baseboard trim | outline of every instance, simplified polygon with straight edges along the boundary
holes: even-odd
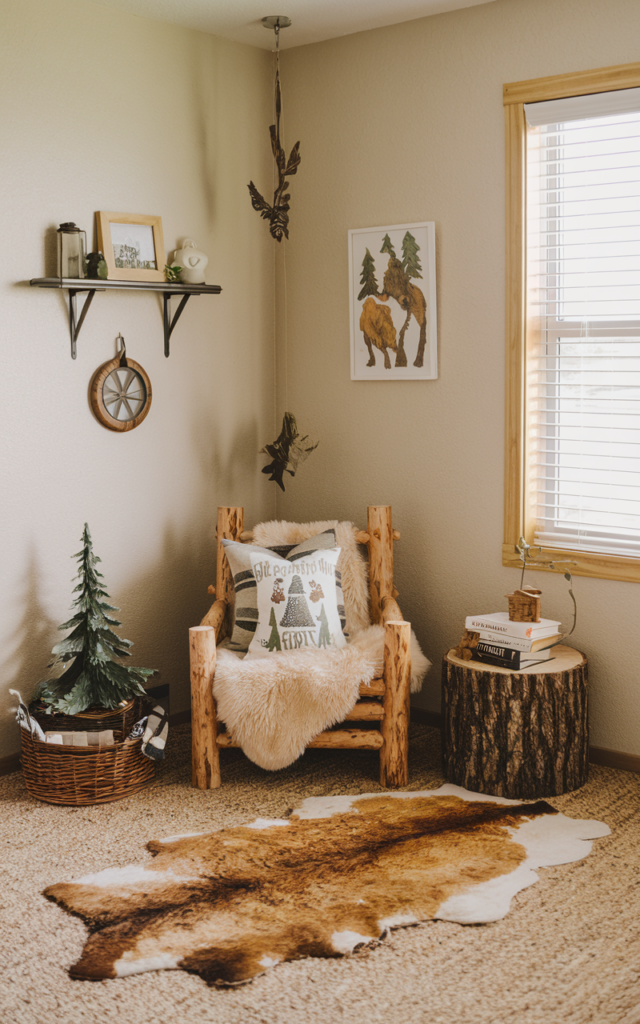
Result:
[[[411,706],[410,713],[410,717],[413,722],[439,728],[441,724],[441,714],[438,712],[429,711],[423,708]]]
[[[10,774],[19,770],[20,768],[20,752],[13,753],[14,754],[0,758],[0,776]]]
[[[187,709],[181,712],[178,712],[169,716],[169,723],[170,727],[181,725],[191,720],[191,711]]]
[[[589,752],[589,761],[594,764],[619,770],[640,774],[640,756],[626,753],[605,748],[594,747],[590,747]]]
[[[640,774],[640,756],[604,748],[589,746],[589,760],[592,764],[624,771]],[[441,713],[411,706],[411,717],[414,722],[440,728],[441,720]]]
[[[640,755],[629,754],[621,751],[610,750],[606,748],[590,747],[589,754],[589,759],[592,764],[640,774]],[[414,722],[427,725],[432,727],[439,728],[441,723],[441,714],[418,707],[411,707],[411,717]],[[0,758],[0,777],[20,770],[20,752]],[[190,721],[191,713],[189,709],[170,716],[170,726],[177,726]]]

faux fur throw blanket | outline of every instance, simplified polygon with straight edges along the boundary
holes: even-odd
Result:
[[[309,524],[273,523],[261,524],[254,529],[254,542],[262,546],[302,542],[311,536],[332,528],[336,530],[336,544],[342,548],[340,561],[347,625],[353,639],[346,647],[328,651],[304,650],[275,654],[268,658],[247,661],[223,648],[219,649],[214,684],[218,715],[248,757],[263,768],[274,770],[285,767],[297,759],[316,735],[343,720],[357,702],[359,686],[381,675],[383,667],[384,628],[369,625],[366,564],[358,552],[353,524],[324,521]],[[412,631],[411,653],[412,663],[411,691],[418,692],[429,666]]]
[[[214,682],[214,690],[219,716],[248,757],[263,768],[273,770],[285,767],[300,757],[309,742],[322,731],[343,720],[357,701],[360,683],[368,682],[382,674],[383,662],[384,630],[382,626],[371,626],[359,633],[346,647],[324,651],[309,649],[273,655],[269,658],[247,661],[224,649],[219,650]],[[412,692],[418,691],[429,664],[412,633]]]

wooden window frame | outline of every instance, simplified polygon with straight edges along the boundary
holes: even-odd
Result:
[[[526,123],[523,104],[640,86],[640,63],[624,65],[506,84],[502,87],[505,118],[506,170],[506,397],[505,436],[505,488],[503,565],[516,568],[522,567],[516,548],[521,536],[533,544],[534,518],[526,485],[529,475],[529,462],[526,396],[527,330],[526,144]],[[572,574],[640,583],[640,557],[623,556],[545,547],[545,557],[574,562],[570,567]]]

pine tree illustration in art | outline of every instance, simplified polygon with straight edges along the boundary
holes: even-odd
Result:
[[[423,278],[421,273],[422,267],[418,255],[420,248],[413,235],[407,231],[403,239],[402,246],[403,255],[402,266],[405,273],[408,278]]]
[[[388,233],[384,237],[382,247],[380,251],[382,253],[387,253],[391,257],[396,258],[396,253]]]
[[[48,712],[75,715],[91,707],[114,708],[135,696],[146,694],[142,683],[156,671],[152,669],[125,666],[115,659],[130,656],[131,641],[120,638],[111,627],[121,625],[120,621],[107,614],[119,609],[106,602],[109,596],[100,581],[104,577],[95,567],[102,560],[93,553],[91,535],[87,524],[84,525],[82,550],[73,556],[79,562],[78,584],[73,591],[79,594],[72,606],[77,610],[73,617],[59,626],[60,631],[70,629],[71,633],[51,650],[54,658],[48,667],[68,666],[61,676],[45,680],[39,684],[36,695],[46,706]]]
[[[362,287],[357,300],[361,301],[370,295],[377,295],[379,290],[377,281],[375,275],[375,262],[368,248],[367,248],[363,259],[360,284],[361,282]]]

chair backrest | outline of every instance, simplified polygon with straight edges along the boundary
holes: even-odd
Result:
[[[397,596],[393,581],[393,541],[399,539],[400,534],[392,528],[392,506],[368,506],[367,530],[356,532],[356,540],[368,548],[370,614],[371,622],[375,624],[382,623],[382,605],[384,598]],[[235,599],[232,573],[221,540],[250,541],[253,534],[244,531],[244,509],[240,507],[218,507],[217,528],[217,553],[216,598],[226,600],[231,607]],[[229,615],[223,631],[224,636],[229,635],[232,620]]]
[[[393,547],[394,533],[392,523],[392,506],[368,506],[367,524],[369,564],[370,613],[373,624],[382,623],[382,602],[385,597],[394,597],[396,593],[393,582]]]

